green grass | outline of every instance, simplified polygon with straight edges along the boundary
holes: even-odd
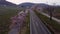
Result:
[[[30,16],[29,11],[26,16],[25,23],[23,25],[22,29],[20,31],[21,34],[30,34]]]
[[[34,10],[38,16],[42,21],[43,22],[48,24],[53,27],[54,30],[56,31],[60,31],[60,24],[57,24],[59,23],[53,20],[51,20],[47,17],[39,13],[35,10]]]
[[[26,17],[26,33],[24,34],[30,34],[30,14],[28,12],[28,15]]]
[[[17,14],[17,9],[12,8],[8,8],[0,7],[0,30],[1,30],[0,34],[7,34],[7,33],[9,30],[9,25],[11,24],[10,20],[10,16],[11,17]]]

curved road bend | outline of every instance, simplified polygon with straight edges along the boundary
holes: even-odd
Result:
[[[51,33],[47,28],[37,16],[34,12],[35,11],[29,10],[30,12],[30,34],[51,34]]]

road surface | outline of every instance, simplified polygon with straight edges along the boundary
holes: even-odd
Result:
[[[30,34],[51,34],[51,33],[48,29],[37,16],[34,11],[30,10],[29,9],[30,13]]]

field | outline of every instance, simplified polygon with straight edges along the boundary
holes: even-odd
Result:
[[[14,8],[6,7],[8,8],[4,7],[0,7],[0,34],[7,34],[7,33],[9,30],[9,25],[11,24],[10,20],[10,16],[11,17],[17,14],[17,10],[18,9]]]

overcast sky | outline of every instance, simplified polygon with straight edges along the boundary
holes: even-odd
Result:
[[[60,5],[60,0],[6,0],[8,1],[16,4],[20,4],[26,2],[38,3],[46,3],[52,5],[54,4],[52,3],[56,3],[56,5]]]

